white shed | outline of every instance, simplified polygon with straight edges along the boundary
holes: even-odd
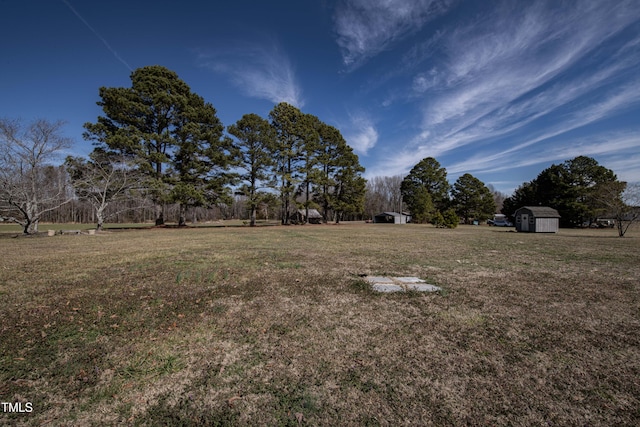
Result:
[[[518,232],[552,233],[558,232],[560,215],[555,209],[549,207],[537,206],[524,206],[515,211],[515,227]]]

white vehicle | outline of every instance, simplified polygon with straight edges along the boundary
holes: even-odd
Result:
[[[494,217],[493,221],[487,222],[491,225],[499,227],[512,227],[513,225],[509,220],[508,222],[507,216],[503,214],[495,214]]]

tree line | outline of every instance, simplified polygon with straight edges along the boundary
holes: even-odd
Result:
[[[461,220],[466,223],[477,220],[481,221],[493,217],[496,211],[496,205],[495,194],[479,179],[467,173],[459,177],[453,185],[448,184],[446,169],[433,157],[427,157],[416,164],[402,181],[400,185],[400,192],[405,203],[412,216],[412,221],[419,223],[432,223],[437,226],[453,228],[457,226]]]
[[[614,220],[620,237],[624,236],[629,227],[639,219],[640,193],[638,185],[630,185],[626,182],[618,180],[616,174],[598,163],[595,159],[585,156],[578,156],[559,164],[554,164],[540,172],[536,178],[519,186],[512,195],[504,200],[502,212],[511,217],[520,206],[548,206],[557,210],[560,215],[560,226],[565,227],[575,227],[592,226],[600,217]]]
[[[447,179],[447,171],[436,159],[429,157],[418,162],[405,177],[377,177],[367,184],[367,196],[365,206],[368,215],[373,215],[383,207],[393,210],[402,211],[405,205],[415,223],[431,223],[437,226],[454,227],[460,222],[482,221],[491,218],[498,210],[513,220],[516,209],[525,206],[548,206],[557,210],[561,216],[561,226],[566,227],[590,226],[602,218],[614,219],[619,236],[623,236],[631,225],[640,219],[640,188],[637,184],[631,185],[618,179],[613,171],[602,166],[594,159],[586,156],[579,156],[559,164],[555,164],[544,170],[534,180],[522,184],[508,197],[486,185],[477,178],[468,173],[461,175],[452,186]]]
[[[511,217],[520,206],[548,205],[560,211],[562,226],[573,227],[593,222],[604,214],[616,219],[621,237],[632,222],[638,219],[637,201],[638,189],[618,180],[615,174],[588,157],[580,156],[544,170],[534,180],[523,184],[509,197],[497,192],[469,173],[460,176],[452,186],[448,183],[446,170],[431,156],[418,162],[405,177],[376,177],[368,182],[362,177],[364,169],[338,129],[286,103],[276,104],[266,119],[250,113],[225,129],[213,106],[195,93],[172,71],[160,66],[148,66],[131,73],[131,87],[100,87],[98,104],[104,112],[94,123],[85,123],[83,137],[95,145],[88,157],[67,157],[63,167],[50,166],[57,154],[71,147],[71,141],[60,134],[63,123],[38,119],[26,124],[19,120],[0,119],[0,219],[20,224],[26,234],[37,232],[38,221],[95,221],[99,229],[107,219],[142,221],[151,219],[158,225],[164,224],[166,214],[177,217],[179,225],[185,225],[188,210],[195,218],[210,219],[212,215],[239,216],[245,212],[251,226],[255,225],[258,217],[268,218],[276,212],[284,225],[298,219],[300,209],[307,220],[311,209],[318,209],[324,222],[373,216],[385,210],[410,211],[413,222],[455,227],[462,220],[466,222],[491,218],[498,210]]]
[[[148,201],[153,207],[155,225],[164,224],[167,206],[178,206],[178,225],[185,225],[188,209],[233,205],[234,195],[244,195],[251,225],[255,225],[258,209],[266,204],[271,205],[277,198],[282,224],[289,224],[299,207],[305,210],[305,219],[309,217],[309,209],[319,209],[325,221],[340,221],[345,215],[361,212],[364,203],[365,181],[359,159],[337,129],[286,103],[277,104],[269,114],[269,121],[255,114],[247,114],[225,130],[214,107],[192,91],[173,71],[161,66],[137,68],[131,75],[131,87],[100,87],[98,104],[104,112],[94,123],[85,123],[83,137],[95,146],[88,158],[68,157],[65,162],[69,186],[46,181],[47,164],[61,151],[70,148],[71,142],[60,134],[61,122],[52,123],[40,119],[26,125],[18,120],[2,119],[0,134],[2,141],[0,211],[3,219],[19,223],[26,233],[36,232],[39,221],[49,213],[78,199],[91,205],[99,229],[108,217],[114,214],[112,207],[133,200],[140,201],[141,208],[148,209]]]

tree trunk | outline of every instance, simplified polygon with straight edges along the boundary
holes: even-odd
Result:
[[[289,201],[289,196],[287,191],[284,196],[283,204],[282,221],[282,225],[289,225],[290,218],[289,211],[290,204]]]
[[[252,205],[250,211],[250,225],[251,227],[255,227],[256,225],[256,210],[255,206]]]
[[[307,175],[306,187],[306,191],[305,210],[305,218],[304,222],[306,225],[309,221],[309,197],[310,183]]]
[[[250,226],[255,228],[256,224],[256,207],[257,207],[255,191],[256,184],[256,180],[254,176],[252,176],[250,182],[249,196],[250,212]]]
[[[19,209],[24,213],[25,221],[24,234],[33,234],[38,232],[38,226],[37,207],[37,201],[31,200],[26,203],[25,209]]]
[[[155,224],[156,226],[163,225],[164,225],[164,212],[164,207],[161,203],[155,206],[156,211],[156,215]]]
[[[96,210],[97,226],[98,227],[96,227],[98,231],[102,231],[103,229],[104,220],[103,209],[105,208],[100,208]]]
[[[290,202],[292,190],[292,186],[290,178],[292,174],[292,162],[290,158],[287,161],[287,174],[288,176],[286,180],[286,189],[285,210],[284,214],[285,216],[285,220],[284,225],[290,225]]]
[[[624,216],[619,216],[619,218],[616,218],[616,225],[619,237],[624,237],[626,233],[633,223],[637,221],[639,216],[635,216],[631,215],[631,216],[627,221],[623,220]]]
[[[179,217],[178,226],[182,227],[187,225],[186,224],[186,205],[182,203],[180,203],[179,208]]]

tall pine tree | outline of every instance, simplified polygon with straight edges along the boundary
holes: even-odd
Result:
[[[277,164],[275,169],[281,201],[281,224],[289,225],[292,208],[295,208],[295,190],[300,181],[299,169],[302,147],[304,143],[303,121],[304,115],[299,109],[283,102],[275,106],[269,115],[276,139],[275,152],[275,157]]]
[[[496,208],[493,195],[483,182],[470,174],[466,173],[458,178],[451,191],[452,197],[452,203],[457,215],[464,219],[465,223],[470,220],[476,219],[483,220],[490,218],[494,215]]]
[[[275,133],[268,121],[255,114],[246,114],[233,125],[229,126],[228,132],[237,139],[236,145],[240,151],[239,167],[244,171],[240,174],[240,178],[244,183],[240,190],[247,198],[251,227],[256,225],[256,211],[262,200],[264,194],[258,191],[263,187],[273,186],[271,173],[271,168],[275,166],[273,154],[275,147]]]
[[[211,198],[221,195],[221,184],[227,180],[224,174],[214,169],[225,169],[231,157],[230,144],[221,138],[223,128],[212,105],[204,102],[202,98],[192,93],[188,85],[178,77],[176,73],[158,65],[138,68],[131,75],[132,87],[101,87],[99,91],[100,100],[97,104],[102,107],[104,115],[98,117],[97,123],[86,123],[84,137],[106,151],[122,154],[132,159],[145,178],[145,184],[156,207],[156,225],[164,224],[163,206],[167,202],[176,201],[185,206],[210,202]]]
[[[410,172],[403,180],[401,186],[401,191],[404,201],[411,212],[414,221],[419,222],[427,222],[431,220],[432,215],[438,212],[444,212],[448,208],[449,202],[448,194],[449,190],[446,169],[440,165],[438,161],[431,156],[422,160],[412,168]]]

